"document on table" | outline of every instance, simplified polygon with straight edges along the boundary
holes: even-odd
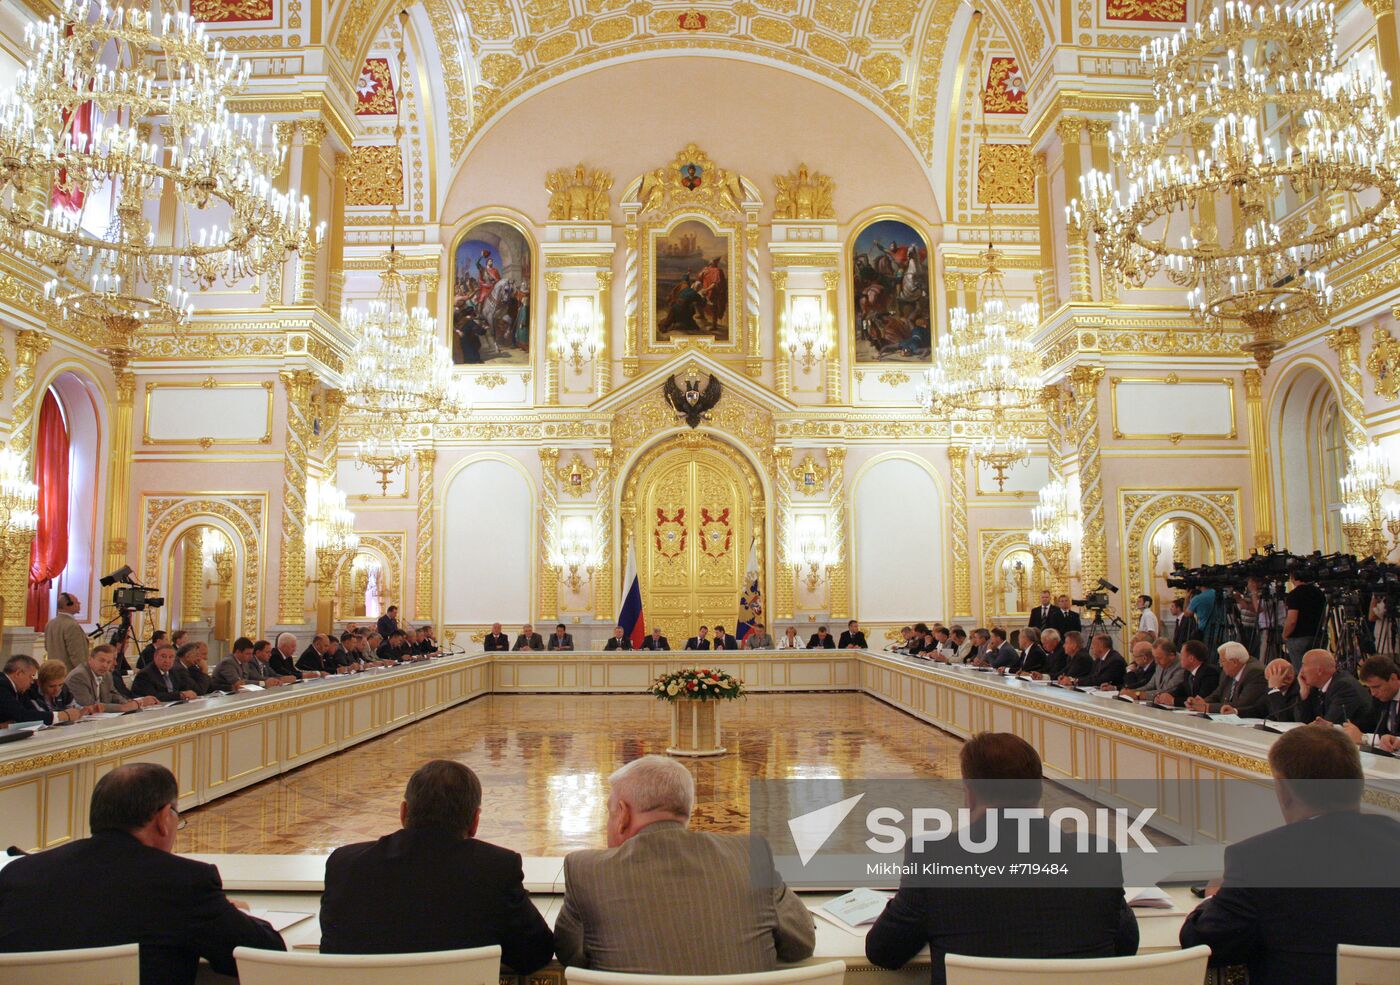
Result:
[[[866,888],[857,888],[822,905],[818,910],[841,925],[852,928],[873,924],[884,910],[887,903],[893,894]]]
[[[50,727],[41,721],[31,721],[11,724],[7,728],[8,731],[15,732],[27,731],[31,732]]]
[[[304,912],[269,910],[254,908],[249,910],[250,915],[264,920],[271,924],[274,930],[280,933],[286,929],[311,917],[312,913]]]
[[[239,691],[262,691],[266,689],[261,685],[245,683]]]
[[[120,717],[127,713],[121,712],[99,712],[84,716],[83,721],[106,719]]]
[[[1119,692],[1115,690],[1085,689],[1093,696],[1104,698],[1116,698]]]
[[[1174,909],[1174,903],[1168,894],[1156,886],[1150,887],[1124,887],[1124,895],[1130,907],[1152,909]]]

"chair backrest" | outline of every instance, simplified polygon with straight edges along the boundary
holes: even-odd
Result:
[[[139,945],[134,943],[115,946],[53,951],[0,953],[0,985],[119,985],[140,985]]]
[[[678,976],[627,974],[571,967],[565,969],[565,985],[843,985],[846,967],[843,961],[837,960],[781,969],[776,971],[747,974],[700,976]]]
[[[1210,949],[1202,945],[1185,950],[1127,957],[1075,959],[1018,959],[990,958],[948,954],[945,959],[947,985],[1200,985],[1204,981]]]
[[[400,954],[356,955],[325,955],[314,952],[283,952],[239,947],[234,952],[240,985],[285,985],[291,981],[301,985],[403,985],[406,981],[416,985],[498,985],[501,949],[498,945],[480,948]]]
[[[1381,947],[1340,944],[1338,948],[1337,969],[1337,985],[1400,985],[1400,948]]]

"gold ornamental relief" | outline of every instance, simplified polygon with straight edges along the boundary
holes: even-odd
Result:
[[[743,214],[745,202],[757,197],[738,173],[717,166],[704,151],[692,142],[669,163],[641,176],[638,193],[642,213],[668,213],[683,209],[700,208],[718,216]]]
[[[1372,341],[1372,348],[1366,360],[1366,369],[1372,374],[1375,394],[1387,400],[1395,401],[1400,395],[1400,340],[1395,339],[1388,328],[1379,326],[1374,329]]]
[[[347,206],[388,206],[402,204],[404,197],[404,176],[402,155],[396,144],[352,147],[345,177]]]
[[[796,171],[787,175],[775,176],[774,180],[777,190],[774,206],[774,218],[794,220],[830,219],[835,217],[833,202],[834,183],[829,176],[809,171],[805,164],[800,164]]]
[[[608,172],[596,169],[591,171],[580,162],[572,169],[559,169],[548,174],[545,185],[550,194],[548,209],[550,221],[607,221],[609,217],[609,191],[613,185],[613,178]]]

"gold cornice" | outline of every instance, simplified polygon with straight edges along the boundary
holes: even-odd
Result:
[[[282,114],[301,117],[308,114],[312,119],[324,122],[339,140],[343,148],[349,148],[353,143],[357,125],[347,118],[338,105],[323,92],[304,93],[262,94],[229,100],[230,110],[252,116]]]
[[[1056,94],[1044,107],[1029,128],[1029,145],[1037,147],[1046,134],[1058,121],[1063,113],[1099,113],[1112,114],[1125,109],[1134,102],[1143,104],[1151,99],[1145,88],[1143,93],[1135,95],[1124,93],[1087,93],[1080,91],[1063,91]]]

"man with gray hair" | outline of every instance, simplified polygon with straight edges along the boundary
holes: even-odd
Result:
[[[1264,717],[1267,709],[1267,683],[1262,665],[1251,657],[1247,648],[1239,642],[1229,640],[1217,648],[1222,672],[1218,683],[1213,692],[1204,697],[1188,697],[1185,706],[1196,712],[1221,713],[1223,707],[1229,707],[1242,717]]]
[[[1135,689],[1124,689],[1119,696],[1152,703],[1159,693],[1172,693],[1183,683],[1186,672],[1179,660],[1177,647],[1171,639],[1161,636],[1152,645],[1153,660],[1155,665],[1152,674],[1144,685]]]
[[[813,955],[816,935],[812,915],[775,872],[767,842],[738,835],[693,832],[687,828],[694,801],[694,779],[684,765],[667,757],[647,755],[621,768],[610,777],[606,850],[582,850],[565,857],[565,901],[555,924],[556,950],[561,964],[643,975],[706,975],[747,974],[774,970],[779,962],[797,962]],[[752,880],[751,863],[757,872],[772,872],[768,880]]]

